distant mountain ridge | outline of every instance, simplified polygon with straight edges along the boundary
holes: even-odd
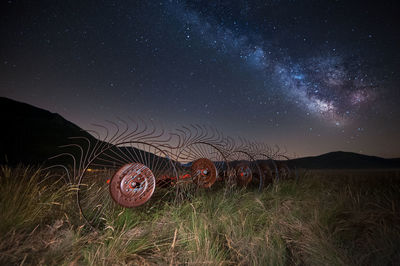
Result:
[[[357,169],[390,168],[400,168],[400,158],[389,159],[381,158],[381,157],[365,155],[351,152],[335,151],[336,152],[331,152],[317,156],[303,157],[304,158],[293,159],[288,162],[289,166],[298,168],[315,169]]]
[[[55,155],[61,152],[59,146],[71,143],[67,138],[70,137],[82,136],[87,138],[91,141],[97,141],[94,137],[58,114],[4,97],[0,97],[0,121],[3,126],[0,132],[0,164],[9,164],[14,165],[19,163],[30,164],[40,164],[50,157]],[[400,168],[400,158],[392,159],[387,159],[374,156],[370,156],[349,152],[336,151],[316,156],[293,159],[287,162],[290,167],[314,169],[350,169],[383,168]]]

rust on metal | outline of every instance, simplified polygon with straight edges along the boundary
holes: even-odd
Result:
[[[196,160],[192,163],[191,170],[191,175],[193,179],[193,180],[197,185],[201,187],[208,188],[212,186],[215,183],[217,175],[217,171],[215,166],[213,162],[210,160],[206,158],[201,158]]]
[[[123,166],[115,173],[111,180],[110,185],[110,192],[111,196],[115,202],[122,206],[130,208],[139,206],[145,203],[150,199],[153,194],[155,187],[155,178],[151,170],[146,166],[142,164],[138,163],[131,163]]]
[[[246,186],[251,182],[252,178],[252,172],[248,164],[246,163],[241,163],[237,165],[235,169],[236,169],[236,176],[238,185],[242,186]]]

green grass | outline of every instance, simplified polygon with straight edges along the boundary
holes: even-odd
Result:
[[[18,167],[14,169],[3,167],[0,172],[1,190],[0,209],[0,264],[4,264],[87,265],[161,264],[286,265],[400,265],[400,175],[398,171],[316,171],[301,174],[298,180],[288,180],[269,185],[261,194],[254,189],[240,189],[226,190],[222,187],[214,187],[208,190],[198,190],[184,201],[174,202],[171,196],[159,197],[136,209],[115,208],[107,217],[102,230],[96,232],[87,229],[79,217],[74,199],[75,187],[64,184],[58,178],[31,168]]]

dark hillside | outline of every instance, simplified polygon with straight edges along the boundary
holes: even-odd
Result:
[[[378,168],[400,168],[400,159],[387,159],[379,157],[365,155],[349,152],[338,151],[324,154],[317,156],[294,159],[289,161],[289,166],[298,168],[315,169],[362,169],[371,168],[369,169]]]
[[[6,98],[0,96],[0,120],[2,125],[2,129],[0,135],[0,163],[14,165],[19,163],[30,164],[38,164],[61,151],[56,147],[70,143],[67,137],[80,136],[84,136],[94,140],[92,136],[74,124],[66,120],[58,114],[54,113],[23,103]]]

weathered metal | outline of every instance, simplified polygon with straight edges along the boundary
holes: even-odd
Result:
[[[249,164],[250,163],[242,162],[235,167],[236,172],[236,176],[238,185],[242,186],[246,186],[251,182],[253,174]]]
[[[131,163],[125,165],[118,170],[114,175],[111,180],[109,185],[110,189],[110,193],[113,200],[121,206],[130,208],[139,206],[147,202],[151,197],[155,189],[155,177],[151,170],[143,164],[137,163]]]
[[[69,173],[67,166],[62,166],[67,172],[67,177],[70,183],[77,185],[77,202],[81,217],[93,228],[98,229],[103,227],[106,220],[113,216],[118,208],[134,208],[158,199],[163,198],[158,191],[169,194],[175,190],[175,200],[183,200],[199,189],[210,188],[217,182],[230,189],[240,186],[247,187],[253,186],[263,190],[265,182],[270,183],[276,180],[288,178],[290,174],[290,170],[283,160],[288,159],[278,148],[274,149],[263,143],[254,143],[241,138],[237,141],[229,137],[225,137],[217,130],[203,126],[195,125],[180,128],[167,134],[164,130],[157,130],[155,126],[150,127],[144,122],[137,123],[133,121],[134,127],[130,127],[127,122],[119,119],[118,123],[109,122],[110,126],[94,125],[104,132],[87,131],[98,137],[91,139],[84,137],[77,137],[71,138],[75,143],[63,146],[69,150],[59,155],[71,159],[73,172]]]
[[[212,186],[215,183],[217,175],[217,170],[213,162],[210,160],[206,158],[199,158],[192,163],[191,170],[191,175],[194,183],[201,187],[208,188]]]

